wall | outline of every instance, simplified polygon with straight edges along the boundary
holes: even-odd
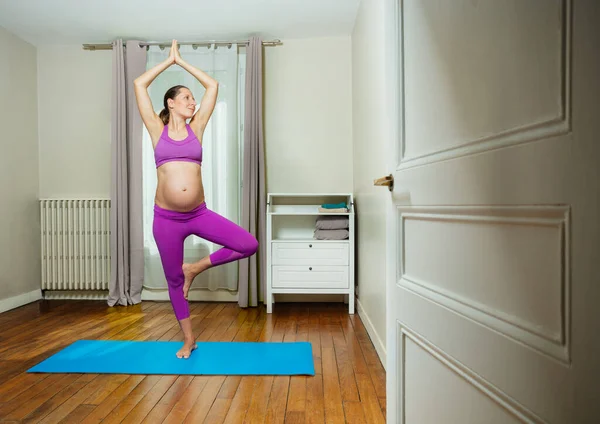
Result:
[[[112,55],[112,51],[85,51],[80,44],[66,46],[41,46],[38,50],[39,74],[39,96],[40,197],[110,197],[110,156]]]
[[[0,128],[2,128],[2,151],[0,155],[0,246],[0,312],[13,308],[40,298],[40,253],[38,193],[38,120],[36,48],[4,29],[0,28],[0,110]]]
[[[352,35],[353,150],[354,160],[353,184],[357,207],[357,268],[358,294],[357,309],[384,364],[386,332],[386,256],[385,252],[386,240],[386,212],[389,202],[389,192],[386,188],[373,186],[373,180],[388,174],[386,150],[388,136],[385,104],[388,90],[385,85],[384,22],[384,0],[363,0],[360,5]]]
[[[351,44],[349,36],[311,39],[283,40],[283,46],[265,48],[265,134],[268,192],[352,192],[352,147]]]

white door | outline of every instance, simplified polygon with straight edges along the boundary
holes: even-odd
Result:
[[[389,40],[390,125],[395,133],[389,152],[393,182],[388,220],[387,355],[387,414],[389,423],[425,424],[541,422],[556,423],[600,422],[599,380],[600,294],[599,250],[600,142],[600,2],[579,0],[389,0]]]

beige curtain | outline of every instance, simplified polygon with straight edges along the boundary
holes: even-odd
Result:
[[[141,298],[144,270],[142,212],[142,148],[143,124],[137,108],[133,85],[133,80],[144,72],[146,67],[146,48],[139,46],[139,40],[129,40],[123,47],[123,40],[119,39],[113,42],[113,64],[111,158],[111,215],[110,220],[111,242],[111,275],[108,300],[108,306],[137,304],[141,302]]]
[[[263,117],[262,110],[263,104],[262,91],[263,87],[262,58],[263,47],[261,37],[251,37],[247,49],[246,56],[244,139],[242,212],[240,225],[256,237],[259,243],[259,249],[255,255],[240,261],[239,274],[239,298],[238,302],[240,307],[258,306],[259,296],[264,300],[265,294],[265,279],[263,274],[265,268],[266,208],[264,147],[263,140]]]

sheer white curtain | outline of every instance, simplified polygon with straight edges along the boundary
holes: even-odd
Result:
[[[180,54],[185,61],[209,74],[219,82],[219,94],[215,109],[203,136],[203,152],[202,175],[205,192],[207,207],[236,223],[240,220],[241,152],[243,114],[244,68],[245,61],[240,58],[236,44],[230,46],[199,47],[195,50],[192,46],[180,45]],[[145,263],[144,287],[148,289],[166,289],[167,285],[159,255],[152,232],[154,198],[157,180],[152,144],[148,134],[144,128],[143,151],[143,218]],[[194,77],[181,67],[173,65],[156,78],[148,89],[156,114],[162,110],[164,93],[172,86],[182,84],[192,91],[199,107],[205,89]],[[238,264],[234,262],[209,269],[198,276],[192,286],[192,290],[199,288],[213,290],[223,289],[237,291],[238,281]],[[184,249],[184,261],[189,262],[198,260],[222,247],[193,235],[186,239]],[[168,58],[169,49],[151,46],[147,53],[147,70]]]

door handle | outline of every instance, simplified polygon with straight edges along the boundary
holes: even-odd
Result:
[[[387,175],[389,176],[385,176],[378,179],[374,180],[374,185],[377,186],[388,186],[389,191],[393,191],[394,179],[392,174]]]

